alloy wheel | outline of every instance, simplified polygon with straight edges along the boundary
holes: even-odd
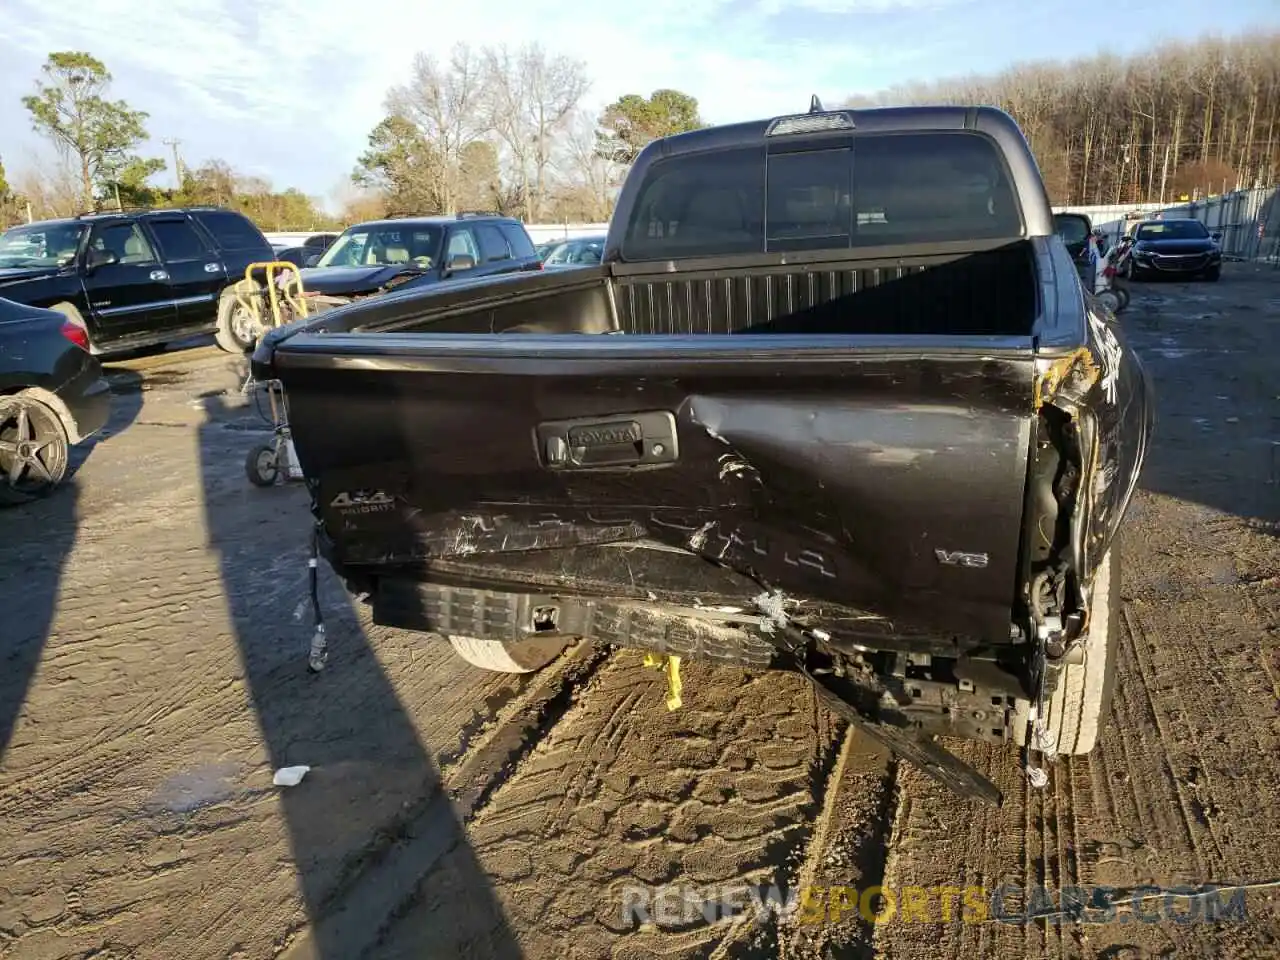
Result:
[[[0,500],[23,502],[45,495],[60,483],[66,474],[69,460],[69,445],[66,432],[56,413],[42,403],[23,397],[0,397]]]

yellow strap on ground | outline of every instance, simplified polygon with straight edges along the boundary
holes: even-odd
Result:
[[[668,710],[673,711],[681,706],[682,680],[680,674],[680,657],[673,655],[667,657],[666,665],[667,669],[668,693],[666,701]]]
[[[682,705],[682,679],[680,673],[680,657],[676,655],[661,657],[646,651],[642,664],[645,668],[654,668],[663,670],[666,674],[668,688],[666,702],[668,710],[674,711]]]

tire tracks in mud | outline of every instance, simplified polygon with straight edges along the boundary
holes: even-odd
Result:
[[[1276,650],[1274,617],[1245,616],[1243,611],[1264,603],[1247,573],[1240,584],[1203,585],[1205,551],[1159,560],[1150,540],[1129,534],[1114,710],[1097,750],[1087,757],[1060,758],[1051,766],[1049,787],[1034,791],[1019,770],[1017,751],[960,741],[951,747],[998,783],[1006,799],[1000,810],[967,804],[905,764],[900,767],[899,801],[884,880],[889,888],[981,885],[988,893],[986,922],[944,921],[938,899],[930,897],[930,923],[894,921],[875,927],[875,955],[888,958],[1053,957],[1263,957],[1280,950],[1280,925],[1274,903],[1267,895],[1248,894],[1249,920],[1235,924],[1175,922],[1160,902],[1144,907],[1152,922],[1134,921],[1124,898],[1111,922],[1079,924],[1067,920],[1002,923],[992,915],[990,893],[1004,883],[1012,886],[1000,905],[1015,918],[1029,907],[1058,908],[1061,888],[1100,885],[1127,892],[1146,884],[1168,887],[1244,883],[1280,877],[1280,772],[1275,765],[1275,738],[1280,731],[1270,682],[1257,662],[1257,628],[1263,627],[1262,648]],[[1236,547],[1231,555],[1269,570],[1277,555],[1273,545],[1249,539],[1244,521],[1227,520],[1220,535]],[[1145,503],[1144,515],[1163,530],[1193,521],[1198,508],[1177,502]],[[1047,888],[1054,902],[1028,903],[1025,892],[1038,885]],[[1177,597],[1167,596],[1166,581],[1174,580]]]
[[[278,955],[290,959],[319,955],[317,941],[330,949],[339,943],[345,957],[365,956],[398,918],[414,908],[415,889],[443,856],[469,841],[460,832],[539,739],[551,731],[606,660],[610,652],[579,640],[552,667],[532,676],[530,684],[453,752],[452,762],[442,764],[440,788],[419,799],[393,820],[380,825],[373,841],[348,859],[321,913],[293,932],[288,949]]]
[[[753,674],[697,664],[686,665],[684,706],[670,713],[663,704],[663,675],[640,667],[640,655],[624,650],[604,662],[573,705],[494,791],[467,826],[472,850],[526,956],[677,957],[773,955],[777,933],[769,926],[708,922],[695,905],[686,916],[667,915],[646,896],[665,884],[687,885],[692,895],[719,891],[723,885],[785,885],[814,827],[839,744],[835,720],[815,708],[802,679],[787,674]],[[474,948],[488,936],[493,917],[472,915],[452,930],[441,926],[441,912],[457,911],[448,898],[460,885],[458,864],[444,861],[420,883],[414,899],[379,946],[377,956],[489,955]]]

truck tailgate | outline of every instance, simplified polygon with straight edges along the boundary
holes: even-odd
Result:
[[[791,597],[857,607],[925,629],[1007,642],[1017,574],[1028,450],[1035,413],[1032,341],[1028,338],[860,338],[813,336],[495,336],[404,334],[303,334],[281,341],[272,362],[288,393],[295,444],[338,557],[346,564],[409,565],[432,558],[464,557],[471,565],[510,551],[544,551],[549,564],[559,563],[573,546],[626,540],[657,541],[744,573]]]

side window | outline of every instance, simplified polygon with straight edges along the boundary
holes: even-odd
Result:
[[[156,238],[162,255],[168,261],[183,261],[207,258],[209,254],[204,243],[191,225],[186,220],[150,220],[149,225]]]
[[[582,244],[579,248],[574,259],[576,263],[585,264],[600,264],[602,257],[602,244],[593,241]]]
[[[451,232],[445,258],[446,262],[456,256],[462,255],[471,257],[475,263],[479,263],[481,259],[475,237],[469,228],[456,228]]]
[[[226,210],[197,212],[192,214],[204,228],[211,233],[222,250],[257,250],[270,247],[265,238],[257,228],[244,216]]]
[[[157,259],[153,248],[135,222],[118,222],[96,227],[90,248],[115,254],[120,264],[139,264],[154,263]]]
[[[572,250],[571,243],[561,243],[552,247],[544,257],[544,263],[554,265],[570,262],[569,261]]]
[[[506,260],[511,258],[511,251],[504,237],[494,224],[479,224],[476,229],[481,250],[487,262]]]
[[[505,238],[512,253],[515,257],[523,259],[536,257],[537,253],[532,242],[524,228],[520,225],[509,223],[499,223],[498,228]]]

